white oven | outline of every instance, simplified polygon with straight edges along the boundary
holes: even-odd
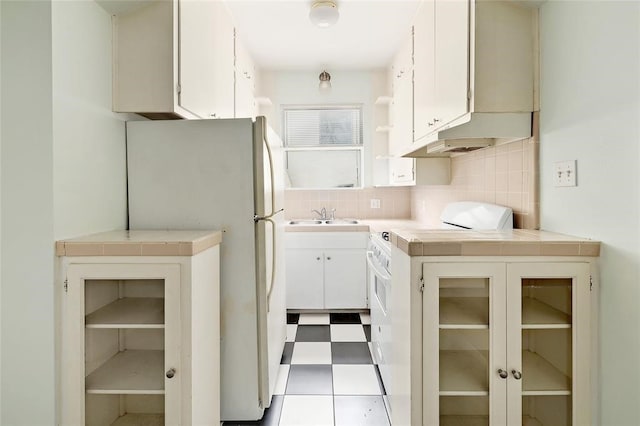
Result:
[[[371,323],[371,342],[374,361],[378,366],[387,395],[390,393],[391,379],[391,315],[392,296],[391,281],[391,259],[389,242],[384,240],[380,234],[371,234],[367,254]]]

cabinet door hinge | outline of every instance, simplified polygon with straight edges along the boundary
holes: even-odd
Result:
[[[64,289],[65,293],[68,292],[68,280],[69,279],[65,278],[64,283]]]
[[[468,90],[467,96],[468,100],[471,100],[472,98],[472,91],[470,90]]]
[[[422,276],[420,279],[419,291],[422,293],[424,292],[424,279]]]
[[[176,90],[177,94],[181,94],[181,86],[179,82],[176,86]]]
[[[593,289],[593,278],[590,274],[590,291],[594,290]]]

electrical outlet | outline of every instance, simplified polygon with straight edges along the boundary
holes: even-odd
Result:
[[[379,209],[381,205],[380,199],[370,199],[370,205],[372,209]]]
[[[577,186],[576,165],[576,160],[570,160],[566,161],[554,162],[554,187],[566,187]]]

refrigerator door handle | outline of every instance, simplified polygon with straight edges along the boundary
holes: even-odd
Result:
[[[277,211],[273,212],[269,215],[263,216],[254,215],[254,222],[257,222],[263,220],[269,220],[275,216],[277,214],[284,211],[284,208],[282,208]]]
[[[268,217],[265,221],[270,223],[272,227],[273,231],[272,238],[271,237],[272,242],[271,271],[271,277],[268,289],[267,290],[267,312],[270,312],[271,304],[271,297],[274,287],[276,272],[276,223]]]
[[[257,222],[261,220],[271,223],[273,228],[272,245],[272,259],[271,278],[267,292],[267,312],[270,312],[271,298],[274,287],[276,272],[276,223],[271,219],[279,213],[284,211],[284,208],[275,211],[275,182],[273,156],[271,148],[268,142],[266,121],[264,118],[260,120],[261,123],[263,143],[267,153],[269,165],[269,174],[271,186],[271,213],[263,216],[254,215],[254,222]]]
[[[271,148],[268,141],[266,119],[262,118],[260,121],[262,130],[262,137],[265,149],[266,149],[269,163],[269,172],[271,188],[271,214],[265,214],[266,218],[269,218],[275,215],[278,212],[274,212],[275,206],[275,184],[274,169],[273,156]]]

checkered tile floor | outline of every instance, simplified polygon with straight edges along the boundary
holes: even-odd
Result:
[[[259,423],[236,423],[240,425],[291,426],[390,426],[386,406],[386,397],[377,366],[373,363],[370,346],[370,318],[368,314],[348,313],[321,314],[288,314],[287,337],[272,404]]]

